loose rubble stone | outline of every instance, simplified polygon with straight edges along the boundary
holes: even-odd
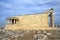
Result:
[[[56,31],[48,30],[50,31],[44,30],[40,30],[36,31],[32,30],[30,31],[26,30],[22,31],[21,30],[19,31],[15,30],[17,31],[8,31],[10,30],[6,31],[6,30],[2,33],[4,33],[3,36],[0,32],[0,40],[60,40],[60,33],[59,35],[60,31],[60,30],[54,30]]]

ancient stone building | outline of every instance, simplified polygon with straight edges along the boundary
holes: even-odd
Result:
[[[54,29],[54,20],[53,13],[53,9],[48,9],[50,10],[47,10],[41,13],[29,14],[17,16],[14,16],[7,18],[7,23],[5,29],[13,30],[20,29],[27,29],[29,30],[38,29],[36,30],[41,29]],[[50,27],[48,24],[48,17],[50,17]]]

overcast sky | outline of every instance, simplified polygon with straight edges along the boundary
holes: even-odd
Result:
[[[60,24],[60,0],[0,0],[0,24],[5,24],[6,21],[5,18],[15,15],[30,14],[41,12],[48,9],[53,8],[54,8],[54,22],[58,24],[59,22]]]

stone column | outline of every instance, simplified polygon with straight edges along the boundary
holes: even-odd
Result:
[[[15,23],[15,18],[14,20],[14,25]]]
[[[10,19],[10,24],[12,24],[12,19]]]
[[[16,24],[16,19],[14,19],[14,24]]]
[[[53,27],[54,27],[54,20],[52,12],[50,12],[50,26]]]

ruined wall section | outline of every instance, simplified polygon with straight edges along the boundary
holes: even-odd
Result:
[[[34,14],[26,15],[18,16],[14,16],[12,17],[17,17],[19,21],[18,20],[17,24],[7,24],[5,28],[6,29],[16,30],[17,29],[29,29],[27,30],[32,29],[39,29],[43,28],[41,29],[45,28],[49,28],[48,23],[48,13],[43,13],[41,14]]]
[[[19,16],[19,21],[18,25],[19,27],[17,28],[24,29],[37,29],[44,28],[48,28],[48,13],[42,13],[44,14],[39,14],[29,15]]]

